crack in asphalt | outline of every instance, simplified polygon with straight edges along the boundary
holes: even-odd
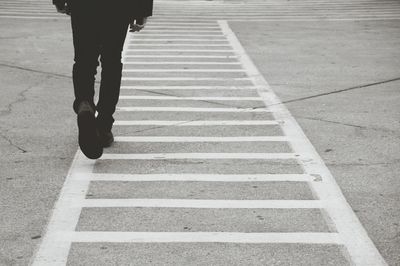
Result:
[[[27,153],[28,151],[19,146],[13,142],[10,138],[3,134],[0,134],[0,137],[5,140],[5,141],[9,143],[10,146],[14,147],[23,153]]]
[[[231,105],[218,102],[216,102],[205,100],[193,100],[195,101],[208,103],[222,106],[235,108],[240,109],[248,109],[248,108],[235,106],[236,105]],[[175,97],[184,98],[185,96],[178,95],[174,94],[170,94],[166,93],[158,92],[150,90],[137,89],[139,90],[137,91],[141,91],[151,93],[158,95],[168,96]],[[253,107],[248,107],[251,108]]]
[[[17,104],[21,103],[27,100],[26,95],[25,95],[28,91],[42,83],[42,82],[47,79],[41,80],[40,80],[36,82],[27,88],[18,93],[15,100],[10,103],[6,106],[5,110],[1,111],[0,112],[0,117],[4,117],[10,115],[13,111],[13,107]],[[7,141],[10,145],[16,148],[23,153],[29,152],[16,144],[7,136],[3,133],[2,134],[1,132],[0,137]],[[1,130],[7,133],[10,130],[4,129]]]
[[[398,78],[394,78],[382,81],[366,84],[351,87],[343,89],[331,91],[330,92],[322,93],[304,97],[283,101],[281,103],[271,104],[266,107],[280,105],[290,103],[302,101],[306,100],[320,97],[324,96],[328,96],[334,94],[360,89],[366,88],[379,85],[397,81],[400,81],[400,77],[396,77]],[[261,106],[263,107],[256,107],[252,109],[266,108],[265,107],[265,106]]]
[[[40,80],[31,85],[27,88],[23,90],[19,93],[17,95],[16,100],[15,100],[7,105],[5,109],[7,110],[0,111],[0,117],[2,116],[6,116],[10,114],[11,114],[13,107],[16,104],[26,101],[26,97],[25,94],[30,90],[38,85],[44,81],[45,80]]]
[[[374,166],[387,165],[391,165],[396,164],[400,162],[400,159],[395,159],[389,162],[384,162],[366,163],[328,163],[327,161],[326,165],[329,166]]]
[[[267,108],[273,106],[296,102],[302,101],[329,95],[336,94],[353,90],[361,89],[388,83],[398,81],[400,80],[400,77],[385,80],[372,83],[355,86],[339,90],[332,91],[294,99],[283,101],[280,103],[268,105],[252,107],[242,107],[234,105],[211,101],[203,100],[197,100],[200,102],[208,103],[216,105],[234,108],[241,109],[258,109]],[[19,66],[2,63],[0,63],[0,66],[17,69],[30,72],[41,74],[54,76],[58,77],[71,79],[72,76],[43,71],[33,69]],[[148,90],[138,89],[140,91],[151,93],[158,95],[169,96],[182,98],[186,96],[183,96],[174,94],[158,92],[152,90]],[[342,123],[334,121],[324,120],[320,120],[322,121],[350,126],[360,128],[368,128],[361,126],[355,125]],[[96,83],[100,83],[97,80]],[[311,119],[310,117],[305,119]]]
[[[61,74],[56,73],[52,72],[43,71],[30,68],[13,65],[8,64],[4,63],[0,63],[0,66],[10,68],[21,70],[29,72],[41,74],[45,75],[49,75],[63,78],[67,78],[71,79],[72,77],[72,76]]]
[[[141,130],[131,132],[134,133],[138,133],[148,131],[155,129],[159,129],[164,128],[172,127],[185,124],[192,122],[198,121],[202,121],[198,119],[193,120],[185,121],[177,123],[170,125],[160,126],[148,128]]]
[[[367,130],[371,130],[388,133],[398,135],[399,133],[399,131],[389,129],[385,128],[380,128],[363,126],[352,124],[335,121],[318,118],[306,117],[300,116],[296,116],[296,120],[298,118],[303,119],[317,121],[335,124],[347,126],[362,129]]]
[[[335,121],[322,119],[320,118],[304,117],[300,116],[296,116],[296,118],[304,119],[309,120],[325,122],[330,123],[342,125],[352,127],[363,129],[368,129],[367,127],[358,125],[351,124]]]
[[[57,77],[64,78],[72,79],[72,76],[68,75],[60,74],[57,73],[38,70],[32,69],[30,68],[13,65],[8,64],[4,63],[0,63],[0,66],[16,69],[38,74],[49,75]],[[198,100],[199,102],[203,102],[222,106],[235,108],[240,109],[257,108],[259,107],[242,107],[234,105],[226,104],[218,102],[203,100]],[[138,89],[138,91],[140,91],[166,96],[170,96],[183,98],[184,96],[159,92],[148,90]],[[96,81],[97,84],[100,81]]]

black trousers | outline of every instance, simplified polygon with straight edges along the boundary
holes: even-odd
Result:
[[[74,108],[76,113],[80,102],[87,101],[97,109],[99,126],[102,126],[106,130],[110,130],[114,121],[113,117],[118,101],[120,90],[122,71],[121,55],[129,23],[129,18],[121,8],[113,1],[105,0],[70,0],[69,3],[71,10],[71,20],[73,35],[74,50],[73,81],[75,97]],[[99,57],[101,64],[101,78],[99,99],[96,107],[93,99],[94,93],[95,77],[99,63]]]

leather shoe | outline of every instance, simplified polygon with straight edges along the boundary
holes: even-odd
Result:
[[[96,125],[95,113],[94,108],[90,105],[88,101],[82,101],[78,106],[77,116],[77,120],[79,131],[79,145],[82,152],[90,159],[96,159],[100,158],[103,153],[103,147],[100,142],[99,138],[99,134]]]

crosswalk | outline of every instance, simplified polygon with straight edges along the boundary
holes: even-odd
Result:
[[[200,21],[218,20],[241,21],[312,21],[381,20],[387,20],[400,19],[400,3],[396,0],[355,0],[351,1],[341,0],[336,0],[332,1],[324,0],[286,1],[276,0],[229,0],[231,1],[219,0],[210,1],[204,0],[188,0],[184,1],[174,0],[155,0],[155,14],[154,21],[173,23],[181,23],[189,20]],[[56,14],[54,9],[49,0],[41,0],[37,1],[27,0],[0,0],[0,17],[6,18],[33,19],[66,19],[66,16]]]
[[[216,20],[214,16],[226,4],[226,11],[242,6],[242,1],[158,1],[166,9],[158,8],[160,16],[149,23],[147,30],[137,34],[129,34],[124,49],[124,68],[120,100],[117,110],[115,127],[116,143],[97,161],[87,160],[78,150],[57,202],[42,243],[32,265],[279,265],[386,265],[345,199],[331,174],[297,123],[269,86],[250,59],[225,20]],[[253,1],[248,7],[248,12],[265,7],[284,8],[279,1]],[[205,20],[176,16],[173,10],[184,13],[207,14]],[[174,24],[175,32],[160,22],[172,16],[180,22]],[[293,5],[304,7],[319,1],[302,1]],[[321,4],[336,7],[335,3],[321,2]],[[369,1],[355,1],[357,7]],[[214,13],[204,12],[213,7]]]

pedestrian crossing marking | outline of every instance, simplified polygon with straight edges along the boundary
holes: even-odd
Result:
[[[318,209],[323,208],[323,202],[316,200],[197,200],[175,199],[85,199],[80,206],[88,208],[167,208],[204,208],[227,209]]]
[[[136,182],[148,182],[171,181],[180,181],[203,182],[312,182],[315,178],[309,175],[303,174],[273,174],[265,175],[257,174],[259,175],[250,174],[242,175],[200,174],[163,174],[153,175],[149,174],[143,175],[115,174],[93,174],[88,178],[92,181],[113,181]]]
[[[118,136],[114,138],[116,142],[182,142],[180,143],[189,142],[281,142],[290,141],[291,139],[286,136],[263,136],[241,137],[191,137],[187,136],[171,137],[149,136],[144,137],[134,136]]]
[[[235,86],[162,86],[164,85],[158,86],[143,86],[137,85],[139,86],[121,86],[121,90],[257,90],[257,88],[253,86],[239,86],[241,87]]]
[[[244,70],[238,69],[185,69],[181,68],[183,69],[124,69],[123,72],[128,72],[126,73],[133,72],[147,72],[145,73],[156,72],[162,73],[169,72],[176,72],[180,73],[191,72],[199,73],[200,72],[206,73],[210,72],[225,73],[240,72],[244,72]]]
[[[184,97],[164,96],[121,96],[120,99],[124,99],[137,100],[139,99],[144,100],[185,100],[206,101],[212,101],[210,100],[219,101],[259,101],[262,99],[258,97]]]
[[[119,154],[105,153],[99,160],[157,160],[180,159],[204,159],[208,160],[227,159],[243,159],[250,160],[254,159],[265,160],[280,160],[296,159],[300,155],[293,153],[158,153],[150,154],[152,153],[140,154]]]
[[[264,108],[253,109],[245,108],[206,108],[184,107],[159,107],[153,106],[155,107],[117,107],[117,111],[122,112],[143,112],[152,111],[175,112],[214,112],[237,113],[263,113],[267,112],[269,113],[270,111]]]
[[[253,243],[295,243],[318,244],[331,244],[342,245],[342,238],[336,233],[247,233],[225,232],[85,232],[81,231],[70,234],[59,234],[58,238],[81,243],[109,242],[118,243],[204,243],[244,243],[248,244]]]
[[[151,120],[123,121],[115,121],[114,125],[119,126],[147,125],[151,125],[174,126],[222,126],[220,125],[227,126],[250,125],[279,125],[279,121],[261,120],[237,121],[233,120],[225,121],[221,120],[215,121],[210,120],[202,121],[167,121],[163,120],[161,121]]]
[[[286,153],[271,152],[253,153],[177,153],[137,153],[129,154],[107,153],[96,162],[86,159],[79,150],[72,164],[41,245],[36,255],[33,265],[66,265],[71,244],[75,242],[90,243],[101,242],[124,243],[256,243],[331,244],[340,245],[349,255],[350,263],[356,265],[386,265],[347,202],[331,174],[297,123],[286,108],[270,89],[268,84],[247,55],[226,21],[215,23],[207,23],[202,25],[218,25],[223,35],[212,35],[229,42],[233,52],[233,56],[167,55],[153,55],[154,50],[145,48],[144,55],[124,54],[124,62],[129,58],[168,58],[190,60],[197,58],[216,60],[233,60],[241,65],[249,78],[173,78],[169,77],[151,78],[122,78],[136,82],[152,80],[159,82],[154,86],[135,85],[130,86],[124,85],[121,89],[135,91],[148,89],[161,90],[171,89],[204,91],[216,89],[225,91],[243,89],[250,91],[256,90],[266,105],[261,108],[211,108],[147,106],[141,107],[118,107],[117,112],[138,112],[223,113],[235,115],[239,113],[268,113],[273,115],[277,124],[283,131],[283,136],[227,137],[160,136],[116,136],[116,142],[189,142],[218,141],[223,142],[246,141],[250,143],[258,141],[282,141],[291,145],[292,152]],[[334,232],[305,232],[275,233],[269,232],[255,233],[233,232],[114,232],[75,231],[82,209],[91,207],[108,208],[112,207],[151,208],[159,207],[164,208],[243,208],[250,209],[263,208],[286,209],[321,209],[332,222],[335,228]],[[211,182],[307,182],[315,195],[315,200],[220,200],[198,199],[157,199],[151,198],[129,199],[90,199],[86,198],[91,181],[103,181],[146,182],[169,181],[188,182],[192,181]],[[96,164],[103,164],[105,160],[118,161],[131,161],[178,160],[186,159],[209,160],[245,160],[250,162],[254,160],[286,160],[301,166],[304,172],[299,174],[241,175],[219,175],[195,173],[188,174],[168,173],[161,175],[142,175],[110,173],[94,173]],[[168,80],[185,81],[221,81],[244,80],[251,82],[253,86],[202,86],[198,84],[191,86],[168,86],[163,83]],[[224,6],[224,3],[204,1],[187,1],[190,8],[206,9],[212,6]],[[119,127],[124,123],[143,124],[170,124],[181,121],[160,121],[118,120]],[[168,20],[168,9],[166,13],[148,24],[159,25],[164,21],[179,21],[175,18]],[[187,122],[201,126],[214,123],[225,123],[227,120],[214,122],[212,120]],[[342,17],[328,16],[323,19],[360,19],[360,15],[352,17],[345,13]],[[396,12],[387,17],[374,13],[364,19],[382,19],[396,16]],[[178,1],[160,1],[160,5],[175,7],[182,4]],[[157,40],[158,34],[136,34],[138,38],[144,36],[148,39]],[[329,3],[322,1],[307,1],[299,6]],[[267,14],[262,19],[288,20],[281,14],[276,19]],[[216,17],[216,12],[208,16],[193,16],[200,20]],[[256,2],[248,6],[258,9],[266,6]],[[312,14],[307,14],[304,19],[319,20]],[[181,17],[180,21],[187,25],[194,22]],[[198,34],[192,36],[198,38],[207,38],[210,36]],[[182,39],[192,35],[171,35]],[[231,120],[231,124],[246,120]],[[253,17],[251,21],[256,21],[260,17]],[[232,3],[232,7],[243,7]],[[27,2],[17,0],[16,4]],[[256,121],[250,127],[262,122]],[[167,53],[175,51],[167,49]],[[336,0],[332,5],[338,5]],[[23,11],[18,15],[23,17]],[[132,53],[140,52],[134,49]],[[175,49],[179,52],[186,51]]]

